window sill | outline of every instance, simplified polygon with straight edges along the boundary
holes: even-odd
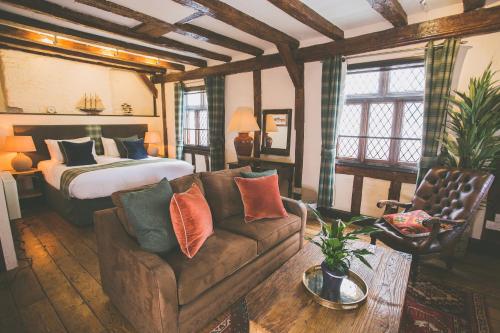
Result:
[[[417,174],[419,169],[415,166],[411,166],[389,165],[385,165],[370,163],[362,163],[357,161],[353,161],[337,159],[335,164],[342,166],[347,166],[365,169],[380,170],[394,172],[413,174]]]

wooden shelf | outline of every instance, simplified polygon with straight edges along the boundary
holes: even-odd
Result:
[[[92,115],[86,114],[61,114],[57,113],[53,114],[45,113],[40,113],[30,112],[32,113],[24,112],[0,112],[0,115],[4,114],[13,115],[30,115],[51,116],[74,116],[95,117],[128,117],[126,118],[133,117],[159,117],[159,115],[130,115],[110,114],[90,114]]]

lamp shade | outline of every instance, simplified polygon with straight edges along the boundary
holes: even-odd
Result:
[[[232,132],[247,133],[261,130],[260,129],[253,114],[253,109],[249,107],[238,107],[232,116],[228,127],[228,131]]]
[[[273,115],[267,115],[266,118],[266,127],[265,132],[267,133],[274,132],[278,132],[278,129],[275,121]]]
[[[33,141],[31,136],[7,136],[5,142],[4,147],[4,151],[11,152],[32,152],[36,151],[36,149]]]
[[[144,143],[149,144],[154,144],[159,143],[161,142],[161,138],[159,132],[155,131],[148,131],[150,132],[146,132],[145,136]]]

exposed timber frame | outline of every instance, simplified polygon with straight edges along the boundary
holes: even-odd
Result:
[[[393,25],[395,27],[399,27],[404,26],[408,24],[407,14],[401,5],[398,0],[367,0],[370,5],[374,9]]]

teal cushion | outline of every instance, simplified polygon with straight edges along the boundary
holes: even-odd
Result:
[[[123,193],[120,197],[128,220],[133,227],[137,235],[137,239],[141,247],[148,251],[158,253],[164,253],[169,251],[178,246],[177,240],[172,227],[169,210],[170,204],[173,194],[170,184],[166,178],[165,178],[156,185],[152,187],[137,191]]]
[[[267,176],[276,175],[277,174],[277,170],[275,169],[271,169],[273,170],[268,170],[260,172],[241,172],[241,176],[244,178],[258,178]]]

